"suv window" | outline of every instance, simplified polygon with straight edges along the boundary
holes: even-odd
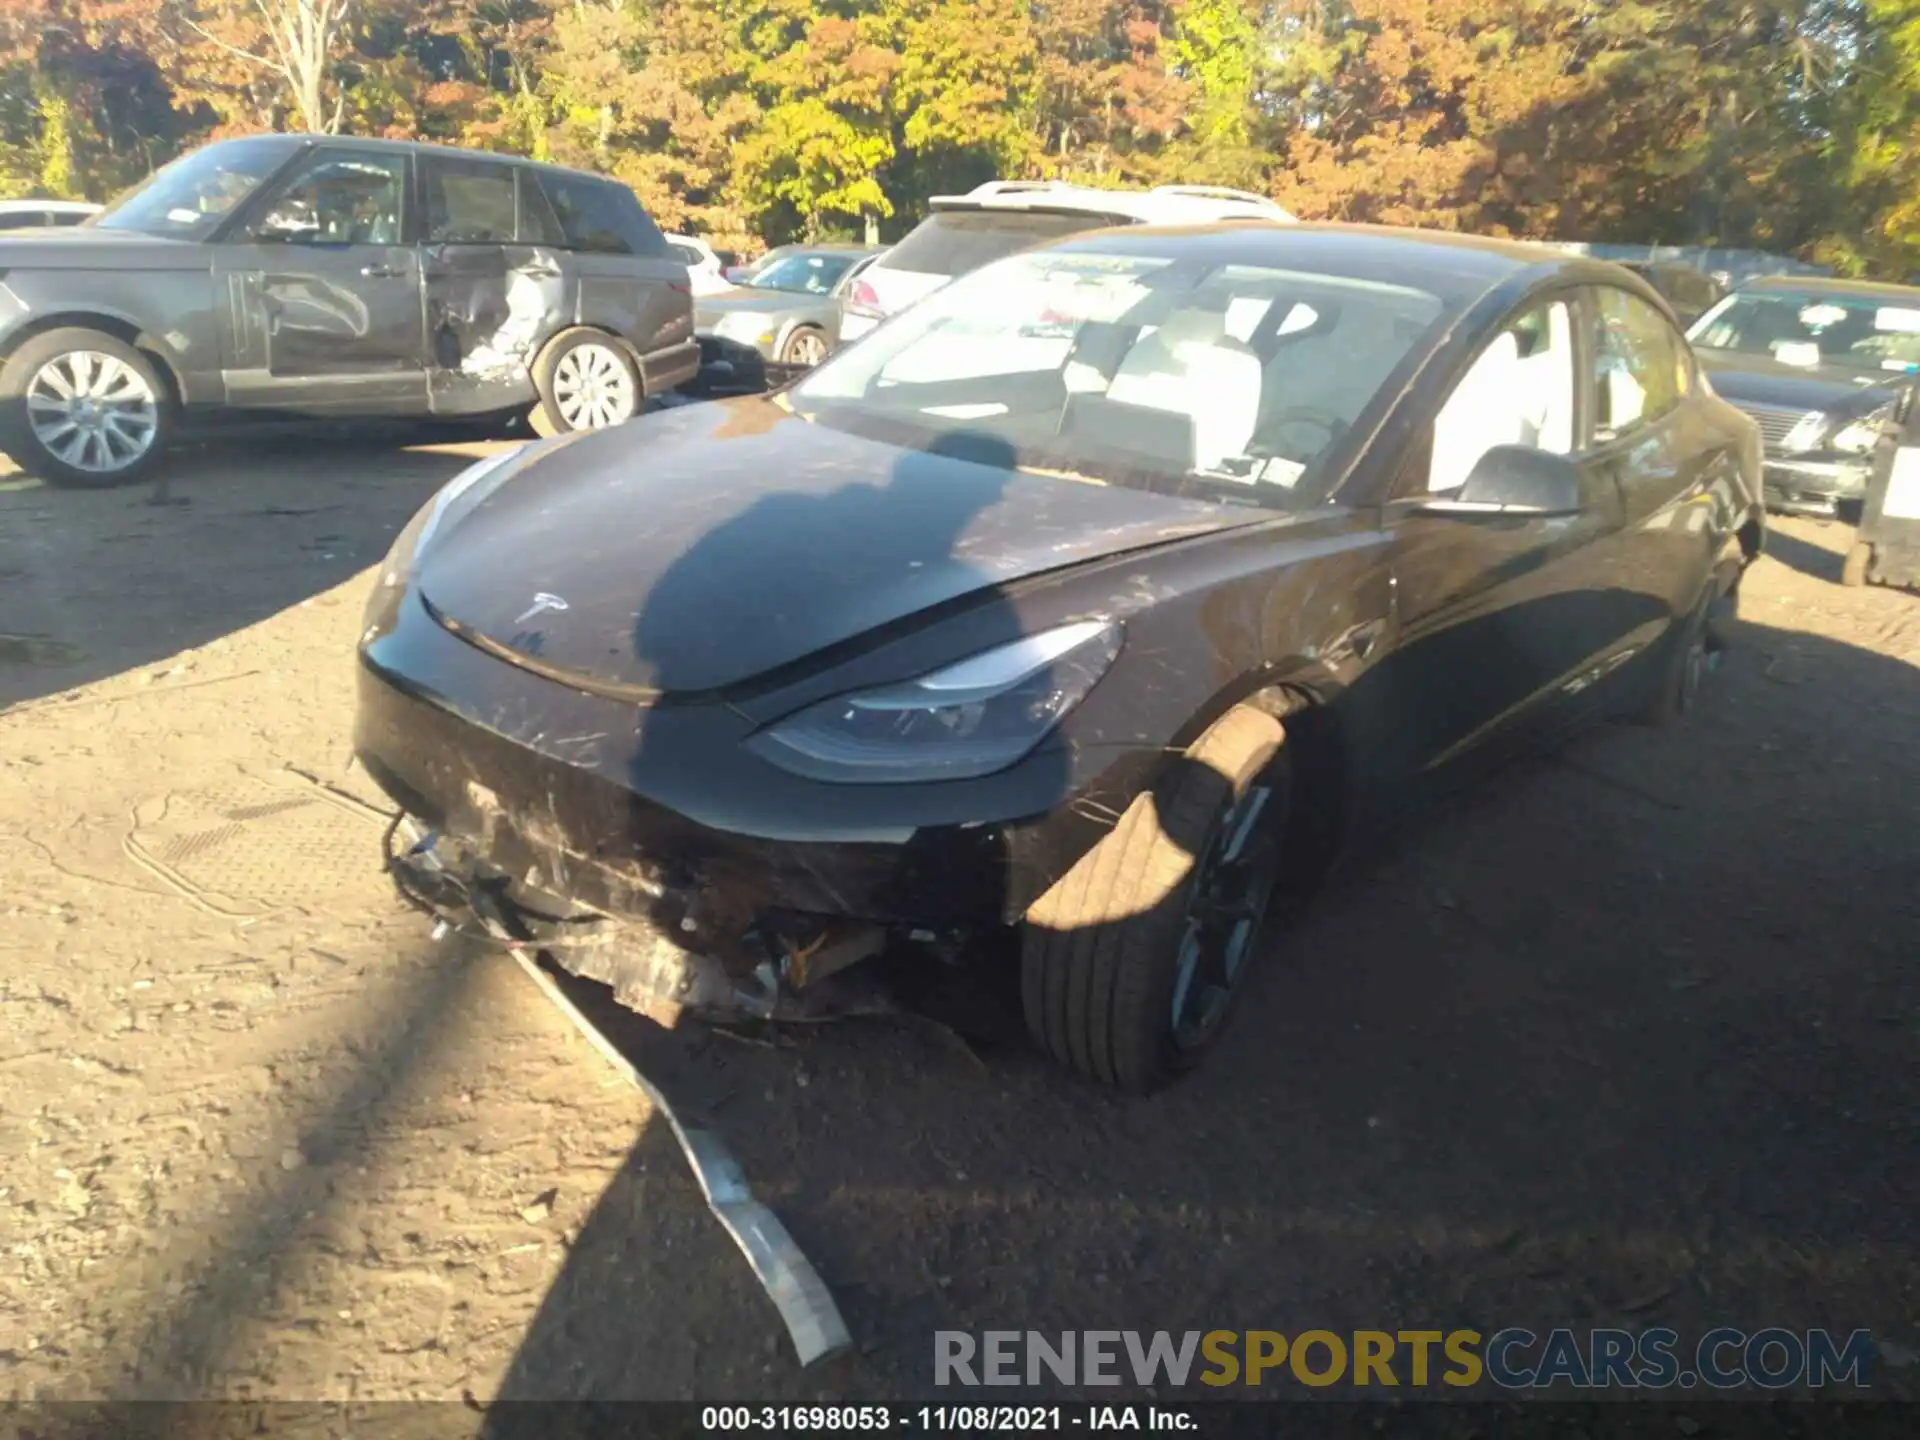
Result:
[[[1436,494],[1460,489],[1486,451],[1500,445],[1523,445],[1557,454],[1571,454],[1575,448],[1574,419],[1576,393],[1572,309],[1566,301],[1536,305],[1494,338],[1473,362],[1435,418],[1427,491]]]
[[[1686,342],[1658,310],[1627,292],[1611,287],[1595,289],[1594,386],[1594,441],[1601,443],[1619,439],[1665,416],[1678,405],[1691,388],[1692,370]]]
[[[517,211],[514,168],[497,162],[424,155],[420,156],[425,212],[425,238],[427,243],[511,243],[516,239]]]
[[[47,223],[53,226],[64,226],[79,225],[90,217],[86,212],[70,211],[59,211],[48,214]]]
[[[547,173],[539,175],[540,184],[552,206],[567,247],[586,252],[644,255],[665,257],[669,252],[666,240],[630,190],[618,184],[589,177]]]
[[[286,243],[345,245],[395,245],[401,242],[406,156],[387,152],[358,152],[331,148],[318,151],[268,198],[250,229],[255,238]]]
[[[932,214],[888,253],[883,262],[887,269],[930,275],[956,276],[1028,247],[1117,223],[1118,217],[1079,213],[1037,212],[983,209],[943,211]]]
[[[671,248],[677,257],[690,267],[699,267],[703,262],[703,258],[694,247],[679,243],[669,242]]]

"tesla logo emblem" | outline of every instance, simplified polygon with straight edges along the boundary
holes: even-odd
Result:
[[[534,595],[531,606],[514,620],[513,624],[520,625],[535,617],[548,612],[563,612],[569,609],[568,603],[564,598],[545,592],[539,592]]]

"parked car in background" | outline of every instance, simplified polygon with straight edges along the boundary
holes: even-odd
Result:
[[[1641,276],[1666,299],[1683,325],[1689,325],[1727,293],[1727,285],[1692,266],[1680,262],[1651,260],[1616,262]]]
[[[1342,843],[1423,791],[1610,715],[1670,723],[1690,709],[1727,603],[1764,540],[1756,427],[1699,381],[1691,352],[1652,289],[1619,267],[1489,240],[1360,227],[1219,225],[1101,231],[1002,259],[928,298],[776,395],[665,410],[621,435],[567,437],[484,460],[447,485],[395,541],[362,623],[355,753],[412,824],[389,860],[411,891],[453,920],[552,945],[558,964],[610,985],[621,1003],[735,1018],[844,1014],[867,957],[994,969],[994,936],[1017,930],[1027,1022],[1039,1045],[1098,1082],[1146,1089],[1193,1065],[1217,1039],[1256,962],[1275,885],[1308,883]]]
[[[1876,475],[1885,475],[1911,418],[1916,388],[1920,388],[1920,288],[1797,276],[1754,279],[1728,295],[1695,322],[1688,335],[1717,392],[1755,418],[1766,445],[1766,497],[1770,508],[1827,517],[1861,506]]]
[[[840,338],[848,342],[957,276],[1029,246],[1092,229],[1131,224],[1194,224],[1237,219],[1289,223],[1294,217],[1267,197],[1222,187],[1169,185],[1146,191],[1113,190],[1044,181],[992,181],[963,195],[932,198],[929,216],[854,283],[848,294]]]
[[[88,202],[36,199],[0,201],[0,230],[73,226],[82,224],[101,212],[104,206]]]
[[[59,484],[108,485],[134,479],[160,455],[181,414],[246,411],[328,416],[479,416],[541,407],[555,430],[602,428],[636,415],[645,397],[692,379],[699,366],[687,273],[630,189],[603,177],[494,155],[404,142],[272,134],[219,142],[172,162],[83,226],[0,236],[0,446],[26,469]]]
[[[693,295],[697,297],[724,291],[730,288],[730,282],[725,278],[722,258],[706,241],[696,237],[672,234],[665,236],[670,248],[686,262]]]
[[[839,343],[845,295],[851,283],[885,252],[877,249],[834,247],[787,247],[772,263],[756,267],[741,284],[695,299],[695,329],[702,348],[703,378],[720,385],[738,384],[758,388],[783,373],[812,367]]]

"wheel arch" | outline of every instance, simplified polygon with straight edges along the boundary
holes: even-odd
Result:
[[[825,336],[825,327],[819,321],[802,317],[793,317],[784,322],[777,334],[773,347],[776,359],[794,336],[803,331],[810,330]]]
[[[96,330],[131,346],[151,361],[168,391],[169,402],[177,413],[186,405],[188,397],[178,357],[164,340],[143,328],[129,316],[117,312],[97,310],[62,310],[36,316],[9,332],[0,344],[0,364],[10,359],[26,343],[42,334],[68,328]]]
[[[1236,708],[1245,706],[1271,715],[1282,723],[1291,764],[1293,796],[1288,842],[1290,868],[1299,869],[1304,864],[1318,875],[1322,856],[1329,862],[1350,834],[1360,799],[1350,778],[1355,774],[1344,708],[1337,703],[1342,686],[1320,661],[1297,655],[1249,675],[1220,690],[1180,731],[1168,746],[1168,757],[1189,752],[1214,725]]]

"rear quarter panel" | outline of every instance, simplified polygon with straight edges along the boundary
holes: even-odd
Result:
[[[694,341],[693,306],[686,269],[669,251],[660,257],[572,252],[568,257],[577,309],[571,323],[605,329],[624,337],[642,357]]]

